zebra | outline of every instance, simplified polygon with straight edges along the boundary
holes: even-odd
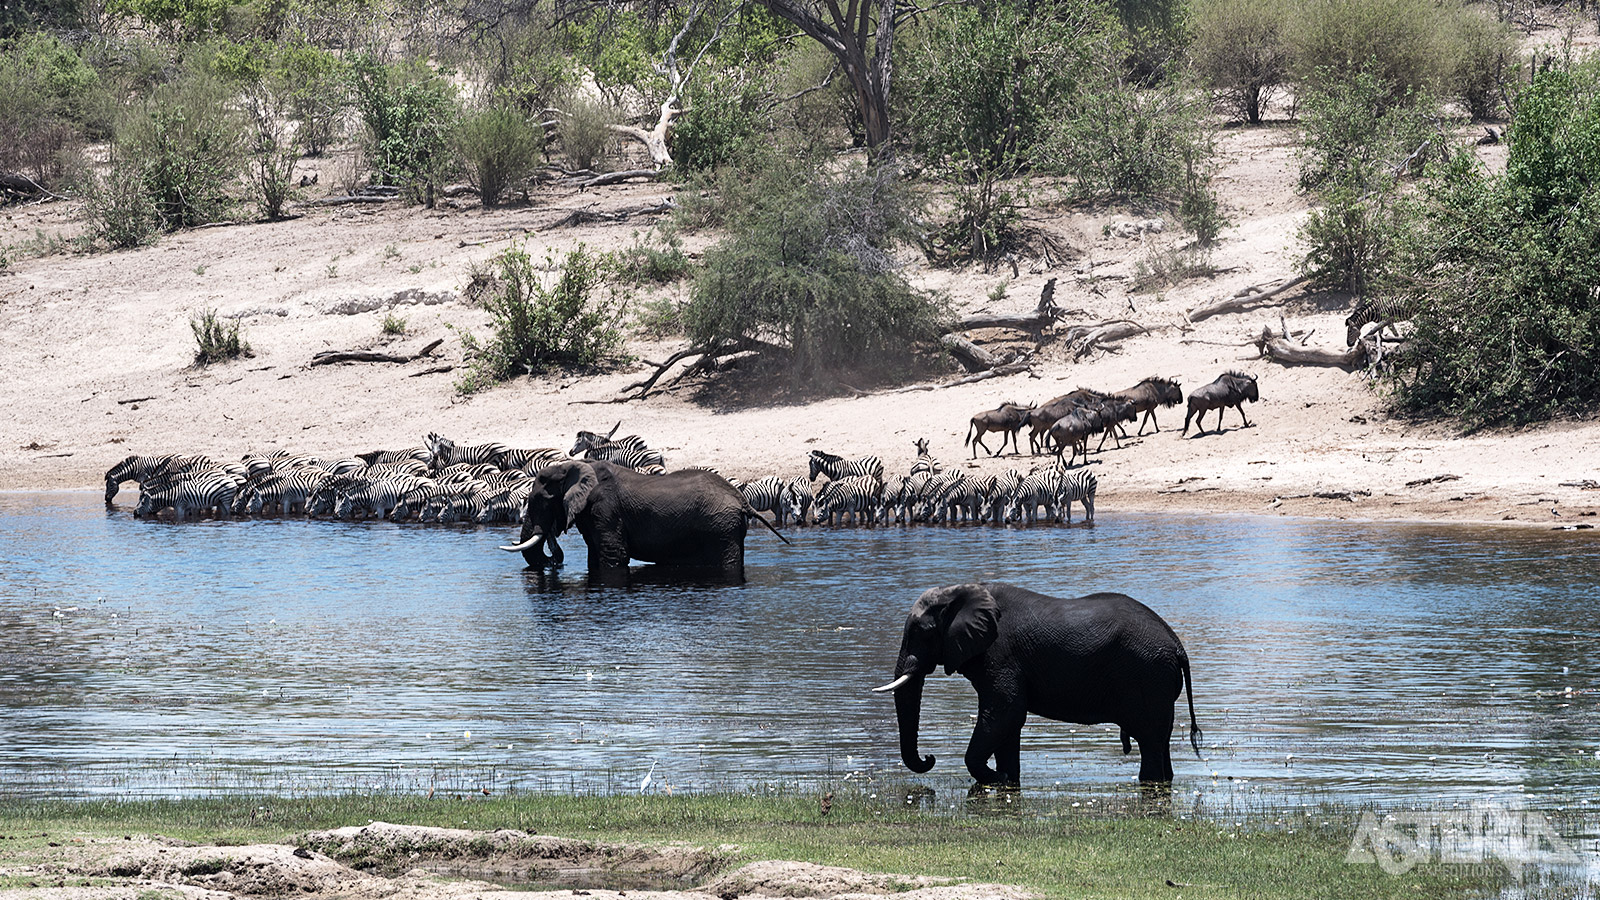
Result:
[[[913,476],[902,476],[892,481],[885,489],[883,501],[882,520],[887,524],[891,517],[895,523],[905,523],[912,518],[922,487],[929,479],[928,474],[923,473]]]
[[[134,511],[135,517],[154,517],[167,508],[173,509],[175,517],[181,520],[192,516],[212,512],[219,517],[229,517],[240,482],[231,474],[220,470],[210,470],[195,477],[175,482],[163,487],[147,490],[142,488],[139,502]]]
[[[348,481],[338,490],[332,511],[335,519],[353,519],[359,517],[387,518],[403,496],[414,487],[418,479],[403,476],[373,481],[355,478]]]
[[[810,479],[802,476],[795,476],[788,485],[797,515],[795,524],[803,527],[809,524],[815,504],[815,497]]]
[[[568,455],[554,448],[538,448],[536,449],[511,449],[501,454],[495,462],[503,470],[518,470],[532,476],[552,464],[568,459]]]
[[[629,449],[644,450],[648,449],[646,442],[637,435],[628,435],[621,438],[614,438],[615,433],[620,426],[620,422],[604,435],[588,431],[579,431],[574,445],[569,453],[573,458],[590,449],[606,446],[614,446]]]
[[[883,493],[883,482],[866,475],[852,475],[828,482],[817,493],[817,521],[837,526],[842,523],[844,515],[848,512],[852,528],[864,519],[869,524],[873,524]]]
[[[881,487],[884,480],[884,464],[879,456],[868,456],[853,460],[846,460],[841,457],[819,450],[811,450],[810,455],[810,479],[814,481],[820,474],[826,475],[831,481],[853,476],[865,476],[875,479]]]
[[[121,483],[133,481],[142,485],[148,480],[169,475],[173,473],[192,470],[210,466],[211,462],[207,457],[168,454],[159,456],[145,456],[131,455],[105,472],[105,503],[109,506],[120,489]]]
[[[430,432],[426,437],[427,444],[430,451],[430,466],[436,470],[441,470],[453,465],[465,463],[469,464],[490,463],[512,449],[497,443],[463,446],[451,440]]]
[[[370,451],[366,453],[356,454],[356,458],[363,460],[369,467],[373,466],[404,463],[408,461],[417,461],[427,466],[431,464],[432,454],[427,447],[413,447],[397,450],[380,450]]]
[[[743,484],[740,489],[750,506],[755,510],[772,512],[775,527],[784,527],[789,517],[798,515],[789,484],[777,476],[773,475]]]
[[[608,462],[648,474],[665,474],[664,456],[659,451],[647,448],[641,449],[625,447],[618,445],[607,444],[588,448],[583,451],[585,459]]]
[[[1044,508],[1044,521],[1054,521],[1058,519],[1060,497],[1058,470],[1051,469],[1041,472],[1034,472],[1025,477],[1016,490],[1013,504],[1008,518],[1014,522],[1020,521],[1031,526],[1037,520],[1040,507]]]
[[[1072,523],[1071,508],[1073,502],[1081,502],[1085,512],[1085,523],[1092,524],[1094,520],[1094,508],[1097,485],[1097,479],[1094,473],[1086,470],[1080,470],[1070,473],[1056,473],[1057,485],[1056,497],[1065,522]]]
[[[1415,316],[1416,304],[1411,298],[1390,296],[1369,298],[1359,301],[1345,321],[1347,332],[1347,347],[1353,347],[1360,337],[1364,327],[1372,323],[1379,323],[1379,330],[1387,328],[1400,337],[1396,323],[1409,320]]]
[[[978,521],[986,499],[980,481],[958,473],[960,477],[947,484],[937,499],[936,518],[940,524],[949,524],[956,521]]]
[[[317,469],[306,469],[269,476],[246,486],[238,492],[233,509],[235,514],[260,515],[265,508],[275,507],[278,515],[289,515],[296,512],[304,513],[311,497],[327,481],[336,475]]]
[[[919,438],[914,441],[914,446],[917,452],[917,458],[910,471],[910,475],[925,474],[930,476],[940,474],[943,470],[943,466],[929,453],[929,440],[925,438]]]
[[[528,496],[537,485],[534,479],[526,479],[509,485],[487,496],[485,505],[477,520],[479,524],[520,524],[524,507]]]
[[[1025,480],[1025,475],[1013,468],[993,477],[993,482],[988,494],[988,502],[987,521],[999,526],[1007,520],[1009,510],[1015,502],[1018,490]]]

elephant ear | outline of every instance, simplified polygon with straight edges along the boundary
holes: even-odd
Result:
[[[563,478],[561,486],[564,521],[563,531],[572,527],[577,517],[587,506],[588,500],[598,481],[593,467],[583,463],[573,463]]]
[[[943,660],[947,674],[951,674],[986,650],[997,640],[1000,611],[994,596],[981,584],[963,584],[948,588],[951,609],[944,633]]]

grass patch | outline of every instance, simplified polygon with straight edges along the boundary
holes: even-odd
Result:
[[[190,323],[197,345],[195,361],[198,366],[251,355],[249,344],[242,337],[240,323],[236,320],[232,322],[224,322],[215,310],[205,310],[190,318]]]
[[[472,829],[514,828],[546,834],[614,841],[740,846],[739,863],[761,859],[791,859],[879,872],[938,875],[1020,885],[1047,897],[1172,898],[1183,892],[1206,897],[1405,898],[1488,896],[1511,882],[1475,867],[1430,866],[1402,876],[1388,876],[1377,866],[1345,863],[1356,819],[1355,809],[1286,810],[1266,827],[1242,827],[1174,818],[1157,806],[1134,804],[1144,814],[1110,817],[1071,810],[1059,802],[1044,804],[995,800],[969,803],[962,814],[929,812],[853,793],[835,801],[823,816],[820,795],[581,796],[513,794],[475,800],[388,795],[132,801],[0,801],[0,830],[9,851],[32,851],[77,835],[155,834],[217,844],[288,841],[296,833],[375,821]]]

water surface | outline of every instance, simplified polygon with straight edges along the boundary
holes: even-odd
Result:
[[[697,790],[868,777],[961,789],[975,696],[964,678],[930,677],[924,703],[922,750],[940,758],[927,777],[899,767],[892,701],[867,689],[890,679],[906,610],[924,588],[964,580],[1009,580],[1050,594],[1125,591],[1158,610],[1181,635],[1191,655],[1205,760],[1174,736],[1177,791],[1244,790],[1272,797],[1435,805],[1489,801],[1578,808],[1600,798],[1600,626],[1594,610],[1600,576],[1595,535],[1433,525],[1367,524],[1239,516],[1101,514],[1097,527],[792,530],[793,547],[752,529],[744,585],[588,584],[581,537],[567,536],[569,567],[557,577],[522,570],[520,559],[494,549],[513,531],[277,520],[169,524],[134,520],[126,507],[107,512],[95,493],[0,494],[0,791],[18,796],[194,795],[216,790],[488,789],[631,790],[649,773],[652,789]],[[1114,730],[1033,720],[1024,731],[1023,787],[1093,794],[1134,782],[1139,762],[1122,754]]]

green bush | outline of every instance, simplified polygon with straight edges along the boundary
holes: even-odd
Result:
[[[423,62],[405,62],[383,65],[368,57],[360,57],[350,66],[355,104],[368,133],[367,157],[377,183],[403,187],[412,198],[429,201],[446,158],[447,138],[456,116],[455,92],[452,86]]]
[[[1293,71],[1298,91],[1328,92],[1364,73],[1384,88],[1377,104],[1382,108],[1432,96],[1451,67],[1454,48],[1454,8],[1429,0],[1300,0],[1293,16],[1290,34]]]
[[[231,204],[227,190],[239,173],[241,124],[230,105],[227,87],[206,73],[195,72],[175,82],[157,89],[141,107],[135,109],[119,128],[117,153],[141,169],[145,192],[154,205],[161,229],[168,231],[221,220]]]
[[[633,246],[614,254],[617,276],[620,280],[636,284],[652,284],[663,285],[682,280],[690,275],[693,264],[682,248],[681,242],[674,235],[659,238],[659,245],[643,240],[635,233]]]
[[[1265,106],[1287,80],[1290,66],[1289,11],[1286,0],[1202,0],[1194,6],[1193,35],[1190,51],[1192,63],[1198,75],[1217,95],[1223,108],[1231,115],[1251,124],[1260,124]]]
[[[0,43],[0,171],[24,173],[42,186],[58,184],[71,170],[87,129],[93,128],[107,97],[96,72],[70,47],[51,35],[35,33]]]
[[[222,322],[216,310],[205,310],[190,319],[191,330],[197,343],[196,364],[203,365],[230,360],[250,354],[250,347],[241,335],[241,326],[237,320],[227,323]]]
[[[345,61],[325,50],[308,44],[290,44],[281,48],[277,61],[278,73],[288,85],[292,116],[299,124],[294,136],[296,142],[308,156],[320,156],[342,137],[345,114],[351,105],[350,78]]]
[[[89,177],[79,189],[84,201],[89,227],[85,240],[88,245],[98,244],[114,249],[126,249],[144,245],[152,241],[161,228],[161,223],[153,200],[146,191],[143,166],[124,157],[114,157],[106,177]]]
[[[1171,82],[1147,90],[1119,79],[1104,78],[1087,89],[1056,130],[1049,159],[1051,167],[1074,177],[1079,197],[1126,200],[1175,201],[1210,182],[1206,175],[1214,155],[1214,137],[1206,122],[1207,111],[1201,97],[1181,83]]]
[[[556,284],[546,287],[526,251],[516,246],[497,255],[488,268],[475,271],[467,294],[490,314],[493,335],[484,343],[465,333],[462,340],[472,360],[468,372],[457,388],[467,394],[523,374],[538,374],[554,367],[593,368],[620,358],[623,340],[619,325],[623,306],[607,287],[610,277],[605,258],[581,247],[568,253],[558,266],[554,257],[546,258],[546,268],[559,268]]]
[[[1081,73],[1112,57],[1116,51],[1116,21],[1095,3],[1064,3],[1048,8],[1000,4],[987,7],[947,6],[930,13],[902,52],[895,113],[900,133],[922,167],[955,184],[952,219],[937,230],[933,243],[940,255],[983,259],[1006,249],[1023,200],[1023,189],[1011,181],[1032,170],[1043,157],[1048,135],[1063,108],[1081,91]]]
[[[1521,81],[1520,55],[1516,36],[1509,26],[1490,17],[1474,6],[1457,9],[1453,18],[1455,43],[1454,64],[1446,74],[1443,90],[1447,95],[1459,101],[1475,120],[1495,119],[1506,111],[1505,99],[1509,90]]]
[[[1300,184],[1322,203],[1304,222],[1299,236],[1307,248],[1299,267],[1315,287],[1364,294],[1383,291],[1389,282],[1395,242],[1403,234],[1410,207],[1398,195],[1402,166],[1415,176],[1444,152],[1443,140],[1429,112],[1434,104],[1406,97],[1396,100],[1378,75],[1361,71],[1347,81],[1322,80],[1325,89],[1309,92],[1303,100],[1305,129],[1301,158]]]
[[[707,252],[685,315],[690,341],[708,348],[752,339],[786,348],[791,378],[810,383],[842,370],[886,374],[902,371],[912,362],[919,343],[936,339],[943,306],[938,300],[910,286],[898,273],[894,252],[900,242],[914,238],[914,212],[894,172],[881,168],[815,166],[802,161],[772,159],[738,181],[726,182],[727,236]]]
[[[616,111],[608,102],[579,91],[572,91],[564,101],[558,131],[562,150],[574,170],[591,170],[616,136],[609,126],[617,121]]]
[[[696,78],[690,85],[687,107],[674,123],[670,143],[674,166],[684,172],[694,172],[732,163],[747,157],[765,142],[771,126],[762,108],[768,95],[756,82],[737,71],[712,72]]]
[[[508,108],[490,108],[467,113],[458,123],[452,136],[452,144],[461,165],[468,174],[469,181],[479,192],[482,204],[485,208],[495,208],[512,185],[529,174],[536,166],[544,145],[543,130],[532,125],[521,112]]]

